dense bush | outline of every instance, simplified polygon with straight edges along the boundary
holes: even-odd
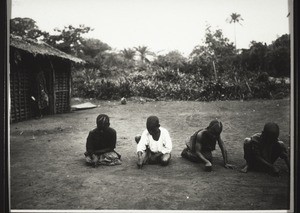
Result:
[[[268,80],[268,75],[265,73],[253,77],[247,80],[242,80],[240,79],[235,81],[231,79],[225,80],[221,77],[216,80],[205,80],[200,75],[196,75],[183,73],[177,70],[165,69],[158,69],[156,70],[150,70],[153,72],[135,72],[128,76],[116,78],[96,77],[94,72],[85,72],[84,75],[77,75],[73,82],[76,86],[73,91],[73,95],[81,97],[103,99],[103,100],[114,99],[119,99],[123,97],[139,96],[151,98],[158,100],[163,100],[167,99],[176,100],[195,100],[202,101],[250,99],[257,98],[264,98],[268,99],[273,98],[281,98],[287,96],[289,93],[289,84],[283,83],[285,82],[278,83]]]

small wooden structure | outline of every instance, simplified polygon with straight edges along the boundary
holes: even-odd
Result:
[[[10,108],[11,122],[16,122],[29,119],[35,116],[37,109],[33,102],[34,98],[31,97],[40,97],[42,93],[46,93],[48,98],[47,107],[46,106],[42,114],[53,114],[69,112],[71,108],[70,104],[71,92],[71,67],[72,63],[84,63],[84,61],[60,51],[45,43],[39,43],[29,39],[24,39],[15,36],[11,36],[10,41]]]

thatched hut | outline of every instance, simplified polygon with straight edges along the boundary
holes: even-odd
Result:
[[[10,112],[11,118],[11,122],[16,122],[32,118],[32,117],[37,116],[37,111],[39,111],[39,115],[53,114],[69,112],[71,108],[70,104],[71,92],[71,67],[72,63],[84,63],[84,61],[60,51],[45,43],[39,43],[29,39],[23,39],[19,37],[12,36],[10,39],[10,104],[11,108]],[[39,99],[42,96],[47,97],[43,107],[41,107],[42,103]]]

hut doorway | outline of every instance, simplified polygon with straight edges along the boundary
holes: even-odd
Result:
[[[49,82],[46,80],[48,79],[45,72],[39,67],[33,75],[32,78],[30,100],[31,98],[31,106],[33,114],[33,116],[37,118],[50,114],[49,107]]]

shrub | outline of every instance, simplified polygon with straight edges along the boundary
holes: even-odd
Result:
[[[188,74],[170,69],[162,69],[160,68],[156,70],[138,71],[124,77],[114,78],[95,77],[94,72],[88,73],[91,75],[76,75],[76,86],[73,95],[81,97],[103,99],[103,100],[116,99],[123,97],[139,96],[146,97],[158,100],[172,99],[173,100],[193,100],[204,101],[227,100],[262,98],[266,99],[286,97],[289,93],[289,85],[284,82],[277,84],[268,80],[268,76],[263,73],[257,77],[252,77],[248,80],[237,80],[227,79],[227,77],[222,76],[217,80],[204,80],[202,76],[198,74]]]

